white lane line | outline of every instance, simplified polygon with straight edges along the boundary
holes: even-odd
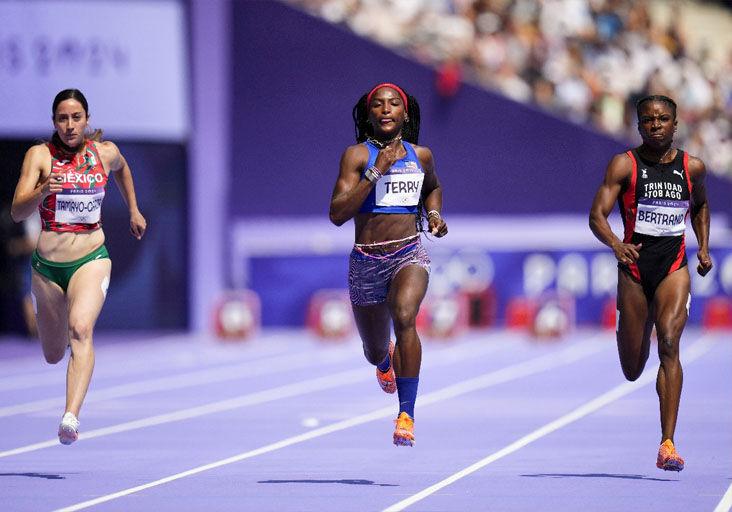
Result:
[[[608,348],[609,344],[595,343],[584,343],[573,345],[560,351],[551,353],[456,383],[434,392],[423,395],[419,398],[420,407],[454,398],[458,396],[569,364]],[[137,486],[59,509],[55,512],[72,512],[93,506],[190,476],[255,457],[323,436],[394,415],[395,410],[392,405],[368,413],[335,423],[252,450]]]
[[[517,451],[535,441],[586,416],[656,380],[658,365],[653,368],[648,368],[640,378],[633,382],[625,382],[577,408],[565,415],[547,424],[460,471],[413,495],[386,508],[383,512],[398,512],[422,500],[440,490],[500,459]],[[687,348],[682,357],[683,363],[690,363],[697,359],[707,352],[715,344],[706,337]]]
[[[718,503],[713,512],[729,512],[732,508],[732,483],[728,488],[726,492],[719,503]]]
[[[207,364],[230,363],[234,360],[241,361],[254,361],[260,358],[290,352],[286,347],[272,346],[263,346],[253,349],[249,347],[239,352],[231,353],[222,348],[206,351],[207,347],[200,345],[183,345],[176,348],[168,347],[166,341],[166,348],[156,347],[145,351],[145,359],[134,364],[125,364],[129,359],[129,353],[136,353],[133,347],[126,355],[111,353],[105,345],[96,349],[98,371],[94,380],[97,382],[112,378],[137,375],[152,372],[162,373],[162,369],[168,368],[172,371],[182,370]],[[39,355],[35,362],[36,369],[39,365],[47,366],[43,370],[0,378],[0,392],[4,392],[41,387],[46,387],[65,383],[66,375],[65,364],[61,363],[55,367],[49,368],[44,362],[39,348]]]
[[[162,424],[180,421],[215,413],[227,411],[307,394],[375,378],[370,368],[362,366],[355,369],[297,382],[220,401],[153,416],[81,433],[78,437],[80,441]],[[440,350],[436,355],[425,367],[441,366],[492,353],[505,348],[510,345],[496,343],[484,343],[479,345],[467,344]],[[58,446],[58,439],[52,439],[0,452],[0,458],[26,453],[46,448]]]
[[[85,400],[86,404],[112,399],[135,396],[149,393],[179,389],[234,380],[240,380],[312,366],[316,354],[318,363],[324,365],[341,362],[353,357],[353,350],[341,348],[336,350],[320,353],[313,352],[278,355],[263,359],[251,359],[231,365],[225,365],[163,377],[145,380],[138,380],[134,382],[91,391]],[[59,397],[37,400],[8,406],[0,407],[0,418],[10,416],[35,412],[51,408],[62,408],[65,403],[65,397]]]
[[[141,339],[131,334],[124,342],[121,336],[102,336],[106,339],[96,347],[101,348],[110,353],[125,355],[140,348],[162,350],[166,347],[169,353],[193,343],[198,339],[189,334],[174,334],[170,335],[156,336]],[[37,356],[23,356],[0,361],[0,374],[7,370],[26,373],[22,366],[27,365],[37,368],[43,359],[40,341],[34,340],[28,343],[29,349],[34,343]]]

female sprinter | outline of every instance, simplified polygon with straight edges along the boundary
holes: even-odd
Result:
[[[590,214],[590,227],[597,238],[612,249],[618,261],[617,326],[617,341],[622,369],[627,380],[635,381],[641,374],[649,355],[651,330],[656,327],[660,364],[656,386],[660,402],[661,442],[657,457],[657,467],[665,470],[682,471],[685,462],[675,449],[674,437],[682,385],[682,369],[679,357],[680,340],[688,315],[691,296],[684,237],[687,213],[691,212],[692,226],[699,244],[697,272],[703,276],[712,268],[708,245],[710,216],[705,190],[705,167],[702,161],[671,145],[677,123],[675,102],[670,98],[658,95],[643,98],[637,103],[638,129],[643,142],[636,148],[615,156],[608,165],[604,180],[595,197]],[[626,232],[622,241],[612,233],[607,218],[617,200]]]
[[[100,143],[100,130],[87,137],[89,114],[87,100],[79,90],[67,89],[58,93],[52,104],[52,118],[55,129],[51,142],[34,145],[26,153],[12,204],[12,218],[17,222],[29,217],[37,207],[40,211],[42,226],[36,249],[32,256],[32,296],[35,304],[38,332],[46,361],[54,365],[63,359],[67,346],[71,346],[71,355],[67,369],[66,406],[58,431],[61,444],[71,444],[78,438],[79,414],[94,367],[93,329],[105,299],[111,271],[111,262],[104,243],[100,212],[109,175],[113,175],[129,209],[131,234],[139,240],[145,233],[146,221],[138,209],[130,168],[116,145],[108,141]]]
[[[339,227],[353,217],[355,222],[355,245],[350,255],[349,276],[350,299],[367,360],[376,367],[377,380],[386,393],[398,392],[399,412],[393,437],[394,445],[411,447],[414,443],[414,411],[421,361],[421,345],[415,324],[418,311],[427,289],[430,260],[420,241],[423,209],[427,211],[429,230],[434,236],[441,237],[447,233],[447,225],[441,216],[442,190],[435,171],[432,153],[427,147],[417,145],[420,123],[418,102],[398,86],[390,83],[381,83],[363,95],[353,109],[357,144],[347,148],[341,157],[340,169],[330,203],[330,220]],[[395,329],[396,345],[390,343],[390,325]]]

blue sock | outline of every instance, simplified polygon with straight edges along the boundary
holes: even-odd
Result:
[[[380,372],[384,373],[389,369],[391,362],[390,357],[388,351],[386,357],[380,364],[376,365]]]
[[[405,412],[412,418],[414,418],[414,410],[418,387],[419,377],[405,378],[397,377],[396,381],[399,400],[399,412]]]

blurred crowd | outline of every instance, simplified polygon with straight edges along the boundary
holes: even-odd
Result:
[[[710,58],[710,48],[702,45],[692,52],[681,24],[681,13],[674,6],[668,22],[653,17],[652,0],[287,0],[331,22],[345,25],[358,34],[372,39],[455,76],[458,69],[463,79],[497,91],[517,101],[534,104],[579,123],[588,123],[619,139],[637,141],[635,101],[646,94],[665,94],[675,99],[679,106],[679,127],[676,144],[704,160],[710,170],[732,179],[732,49],[727,49],[723,58]],[[722,25],[732,29],[732,12],[722,11]]]

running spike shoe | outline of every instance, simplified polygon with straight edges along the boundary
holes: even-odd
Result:
[[[680,471],[684,469],[684,460],[676,451],[674,444],[669,438],[660,445],[657,458],[657,467],[666,471]]]
[[[393,436],[393,443],[397,446],[412,446],[415,444],[414,431],[414,420],[405,412],[401,412],[395,422],[395,430]]]
[[[382,372],[376,367],[376,377],[379,384],[383,391],[390,394],[394,394],[397,390],[395,373],[393,367],[393,358],[395,346],[394,342],[389,342],[389,351],[390,365],[386,372]]]
[[[78,430],[80,422],[72,412],[66,412],[59,426],[58,435],[60,443],[66,445],[70,445],[78,439]]]

